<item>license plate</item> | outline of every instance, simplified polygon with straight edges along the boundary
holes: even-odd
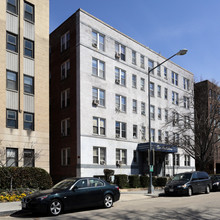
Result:
[[[26,208],[26,203],[22,203],[22,208]]]
[[[169,189],[170,192],[174,192],[174,189]]]

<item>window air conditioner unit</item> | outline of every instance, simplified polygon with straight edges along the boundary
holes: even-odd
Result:
[[[119,79],[115,79],[115,83],[118,84],[120,84],[120,80]]]
[[[92,46],[95,48],[97,48],[97,43],[93,43]]]
[[[101,165],[105,165],[105,160],[101,160],[100,163]]]
[[[144,115],[145,115],[145,111],[142,111],[141,114]]]
[[[116,166],[119,167],[121,167],[122,163],[122,161],[118,160],[116,162]]]
[[[116,138],[119,138],[121,136],[118,134],[116,134]]]
[[[116,52],[115,55],[116,58],[119,59],[121,55],[119,54],[121,53]]]
[[[115,110],[116,112],[120,112],[120,107],[116,107]]]
[[[93,104],[97,106],[99,104],[99,100],[98,99],[94,99],[93,102]]]

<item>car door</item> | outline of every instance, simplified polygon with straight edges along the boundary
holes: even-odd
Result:
[[[88,181],[85,177],[85,179],[81,179],[77,181],[74,185],[69,191],[65,199],[66,210],[67,209],[71,209],[80,208],[88,206]]]
[[[193,191],[193,193],[198,193],[199,191],[199,181],[198,177],[197,172],[194,172],[192,175],[191,183],[190,181]]]

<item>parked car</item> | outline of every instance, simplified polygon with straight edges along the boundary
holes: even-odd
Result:
[[[220,175],[214,175],[211,177],[212,183],[212,187],[213,191],[215,191],[220,190]]]
[[[113,203],[120,199],[120,192],[118,186],[112,185],[103,180],[96,178],[71,178],[63,180],[55,185],[51,189],[37,192],[31,195],[26,196],[22,200],[22,210],[29,210],[33,212],[44,212],[54,216],[59,215],[63,211],[76,209],[86,207],[103,205],[104,207],[108,208],[112,207]]]
[[[166,195],[176,194],[181,195],[186,195],[190,196],[193,194],[200,193],[204,192],[208,194],[212,188],[212,184],[211,179],[207,173],[206,172],[198,171],[193,171],[195,172],[190,172],[180,173],[175,175],[172,180],[167,183],[164,190]]]

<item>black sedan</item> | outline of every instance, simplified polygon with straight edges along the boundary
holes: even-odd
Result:
[[[220,175],[214,175],[211,177],[212,183],[212,187],[213,191],[215,191],[220,190]]]
[[[22,210],[28,210],[34,212],[44,212],[54,216],[59,215],[63,211],[86,207],[103,205],[104,207],[108,208],[112,207],[113,203],[120,199],[120,194],[119,187],[108,183],[100,179],[94,178],[70,178],[62,181],[58,183],[51,189],[37,192],[31,195],[27,196],[22,199]]]

